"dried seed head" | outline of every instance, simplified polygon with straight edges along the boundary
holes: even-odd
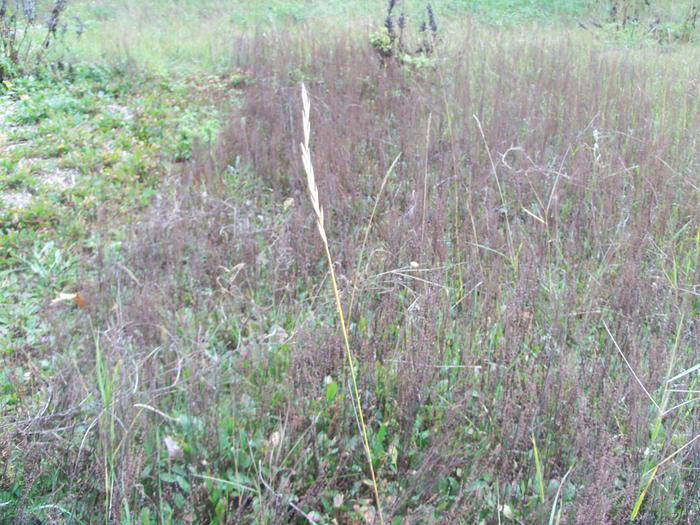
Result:
[[[395,35],[394,28],[394,23],[392,18],[389,14],[384,21],[384,25],[391,39],[392,38],[393,39]]]
[[[438,27],[433,9],[431,4],[427,4],[426,8],[428,19],[428,24],[434,37],[437,33]]]
[[[326,242],[326,237],[323,220],[323,210],[320,205],[318,190],[315,180],[315,176],[311,160],[309,147],[310,137],[310,102],[307,90],[302,82],[303,125],[304,141],[301,145],[303,165],[307,176],[307,185],[315,215],[318,229],[323,240]]]
[[[27,23],[31,24],[35,22],[36,18],[36,5],[34,0],[23,0],[22,4],[23,8],[23,13]]]

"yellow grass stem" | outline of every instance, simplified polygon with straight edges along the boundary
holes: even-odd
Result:
[[[652,471],[647,482],[645,486],[639,495],[636,501],[629,519],[632,521],[636,520],[647,493],[655,477],[659,467],[658,464]]]
[[[352,396],[354,400],[358,417],[361,435],[371,476],[372,483],[380,525],[384,525],[384,522],[377,481],[373,465],[372,454],[369,444],[367,428],[365,423],[359,391],[357,384],[354,361],[350,347],[348,331],[337,285],[333,261],[330,251],[324,225],[323,211],[320,205],[313,167],[311,160],[309,145],[310,139],[310,103],[307,91],[304,84],[302,86],[304,142],[301,143],[302,159],[307,178],[307,184],[320,236],[323,242],[339,319],[343,336],[343,340],[352,383]]]

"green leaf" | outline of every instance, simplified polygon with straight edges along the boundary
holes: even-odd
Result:
[[[384,450],[384,443],[386,436],[387,432],[387,428],[385,424],[382,424],[376,436],[376,442],[379,450],[383,452]]]
[[[140,524],[143,525],[151,525],[152,521],[151,520],[150,508],[143,508],[140,513]]]
[[[228,504],[226,497],[221,497],[218,501],[215,508],[216,523],[223,523],[225,517],[226,511]]]
[[[332,404],[335,399],[337,395],[338,388],[338,384],[334,381],[330,381],[326,386],[326,399],[328,404]]]
[[[191,487],[189,483],[185,478],[181,476],[176,476],[176,481],[179,486],[185,493],[189,493],[191,489]]]
[[[540,459],[538,450],[535,439],[534,434],[532,434],[531,438],[533,446],[534,456],[536,471],[536,476],[539,492],[540,501],[544,503],[545,499],[545,495],[543,475],[543,471]]]
[[[652,471],[647,482],[645,486],[639,495],[636,501],[629,519],[632,521],[636,520],[638,514],[645,499],[647,493],[656,475],[658,468],[658,464]]]

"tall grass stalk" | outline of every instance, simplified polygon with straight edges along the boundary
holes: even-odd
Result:
[[[95,356],[96,366],[95,370],[96,380],[103,408],[100,418],[100,425],[105,437],[103,463],[105,496],[104,494],[105,516],[105,523],[109,523],[113,504],[114,485],[116,474],[114,456],[114,448],[116,439],[115,420],[112,411],[116,381],[119,370],[118,364],[110,373],[106,359],[101,349],[99,334],[95,333],[94,337],[95,345]]]
[[[670,387],[674,380],[686,374],[683,372],[671,378],[675,364],[684,322],[684,315],[681,315],[678,325],[674,342],[671,352],[664,390],[661,404],[658,408],[658,416],[652,432],[651,440],[653,444],[660,442],[663,438],[662,434],[663,426],[663,419],[669,412],[686,404],[694,402],[694,398],[685,402],[668,409],[668,406],[671,393]],[[697,436],[692,440],[675,452],[654,466],[652,470],[646,473],[648,479],[643,488],[638,496],[629,519],[634,521],[637,517],[648,492],[661,466],[690,444],[696,440]]]
[[[616,340],[605,321],[603,321],[603,325],[618,352],[627,366],[635,380],[646,395],[655,407],[660,414],[662,411],[658,403],[650,393],[644,385],[624,354],[622,350],[618,344]]]
[[[304,135],[304,141],[301,145],[303,165],[307,176],[307,184],[316,219],[318,230],[324,246],[337,312],[339,318],[347,360],[351,377],[352,392],[359,421],[360,431],[368,463],[380,524],[385,525],[382,512],[377,480],[374,469],[372,455],[358,387],[356,377],[354,359],[350,348],[348,330],[341,302],[334,269],[334,263],[330,251],[324,225],[323,211],[320,203],[309,146],[310,140],[310,101],[304,84],[302,84],[303,121]]]
[[[667,409],[671,393],[670,386],[674,380],[685,375],[687,371],[671,377],[675,363],[684,321],[684,315],[681,315],[677,328],[675,339],[671,352],[661,404],[658,404],[645,387],[632,367],[617,343],[605,321],[603,321],[603,325],[636,381],[657,409],[657,418],[651,433],[651,443],[655,444],[662,440],[663,418],[671,411],[696,400],[692,399],[671,408]],[[671,459],[682,450],[697,440],[699,436],[698,435],[675,452],[657,464],[649,471],[644,474],[648,477],[641,490],[636,500],[630,515],[630,520],[635,521],[640,511],[649,490],[658,472],[659,467]]]
[[[502,188],[494,160],[480,120],[477,115],[473,115],[484,143],[485,148],[488,156],[493,176],[495,180],[501,203],[505,221],[509,254],[509,260],[514,271],[517,271],[517,259],[514,248],[513,241],[513,236],[510,223],[508,216],[508,211],[505,194]]]
[[[369,235],[376,213],[380,199],[388,180],[401,156],[400,152],[394,160],[385,174],[376,196],[373,208],[368,220],[358,258],[358,260],[353,281],[353,288],[351,296],[350,305],[348,309],[348,318],[350,319],[352,316],[355,296],[357,291],[358,279],[361,274],[361,268],[365,253]]]
[[[426,210],[427,204],[428,179],[429,159],[430,136],[432,117],[432,111],[430,114],[429,112],[426,132],[425,153],[424,175],[423,184],[423,200],[422,207],[421,230],[421,245],[423,245],[425,229]]]

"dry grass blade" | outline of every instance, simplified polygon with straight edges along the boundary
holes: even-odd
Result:
[[[421,230],[421,244],[423,244],[425,230],[426,210],[427,205],[428,179],[429,160],[430,138],[430,134],[432,118],[432,113],[429,112],[426,132],[425,157],[423,187],[423,200],[422,207]]]
[[[672,459],[684,450],[693,444],[700,439],[700,433],[675,451],[660,462],[652,469],[648,472],[654,472],[660,467]]]
[[[620,354],[628,368],[639,385],[644,392],[659,412],[661,412],[661,408],[648,391],[641,381],[625,356],[604,320],[603,324],[615,347]]]
[[[472,115],[476,122],[485,147],[491,168],[492,173],[496,183],[503,210],[505,214],[504,216],[505,220],[510,261],[515,270],[517,266],[515,252],[513,244],[513,236],[507,210],[507,205],[504,191],[501,185],[496,166],[480,120],[477,115]]]
[[[394,169],[401,156],[400,152],[395,158],[386,173],[383,179],[376,197],[374,205],[368,221],[358,259],[355,276],[353,280],[353,289],[348,310],[348,319],[352,317],[355,295],[357,290],[358,282],[357,280],[360,274],[370,230],[372,226],[379,202],[389,177]]]
[[[301,145],[303,165],[307,176],[307,184],[316,218],[317,227],[323,242],[339,319],[352,383],[352,396],[354,400],[364,447],[371,478],[380,524],[384,525],[384,521],[376,476],[374,470],[371,450],[356,378],[354,359],[350,348],[348,331],[337,285],[332,256],[331,256],[323,221],[323,211],[320,205],[319,197],[309,149],[310,135],[310,101],[304,83],[302,85],[304,141]]]
[[[694,372],[699,371],[700,371],[700,363],[697,364],[681,372],[668,380],[667,379],[667,383],[672,383]]]
[[[558,504],[562,489],[569,475],[572,471],[574,467],[573,464],[565,474],[559,484],[552,507],[548,523],[550,525],[554,525],[560,523],[561,515],[561,509],[557,513],[557,504]]]

